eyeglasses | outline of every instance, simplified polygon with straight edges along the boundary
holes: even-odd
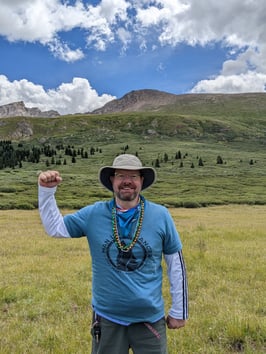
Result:
[[[119,180],[121,181],[126,179],[127,178],[133,181],[137,181],[140,177],[140,175],[139,174],[129,175],[122,174],[118,173],[115,173],[115,177]]]

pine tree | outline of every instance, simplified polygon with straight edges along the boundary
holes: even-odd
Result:
[[[176,159],[181,159],[182,155],[181,156],[181,151],[180,150],[176,153],[175,158]]]
[[[221,156],[219,154],[217,157],[217,164],[223,164],[223,160]]]
[[[158,157],[155,162],[155,168],[160,168],[160,163]]]

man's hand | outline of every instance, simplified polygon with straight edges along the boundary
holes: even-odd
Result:
[[[167,327],[170,329],[178,329],[185,326],[186,322],[186,320],[176,319],[168,315],[166,319]]]
[[[60,182],[61,184],[62,179],[58,171],[44,171],[46,172],[41,172],[38,177],[38,182],[40,186],[51,188],[57,186]]]

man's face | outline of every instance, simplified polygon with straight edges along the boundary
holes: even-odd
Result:
[[[113,190],[115,195],[119,200],[124,201],[132,201],[136,199],[139,195],[142,188],[143,178],[140,174],[140,171],[136,170],[127,170],[117,169],[114,176],[111,176],[111,181],[113,186]]]

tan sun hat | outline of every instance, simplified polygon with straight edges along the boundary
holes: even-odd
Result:
[[[129,154],[123,154],[116,157],[113,162],[113,166],[106,166],[102,167],[99,171],[99,179],[103,186],[107,188],[108,190],[113,191],[112,182],[111,184],[110,176],[114,175],[116,169],[133,170],[139,170],[141,174],[144,178],[143,181],[142,190],[147,188],[153,184],[156,178],[156,173],[153,167],[143,167],[141,162],[137,156]]]

